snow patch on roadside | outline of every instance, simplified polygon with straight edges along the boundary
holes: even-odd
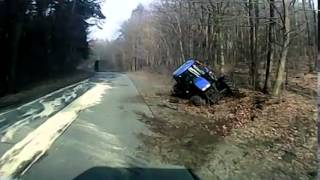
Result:
[[[71,95],[64,95],[63,94],[62,99],[67,102],[77,97],[77,94],[75,92],[79,90],[74,89],[74,90]]]
[[[61,99],[62,98],[57,98],[53,101],[48,102],[44,102],[40,103],[44,106],[44,110],[38,114],[36,114],[34,118],[41,118],[50,116],[51,114],[57,111],[56,107],[62,104]]]
[[[22,174],[28,170],[39,158],[45,154],[52,144],[71,124],[78,116],[79,112],[87,108],[91,107],[100,103],[104,94],[106,93],[106,90],[112,88],[107,84],[96,84],[95,86],[55,115],[50,118],[44,123],[22,140],[15,145],[3,155],[0,159],[0,176],[10,177],[15,176],[17,172],[22,172]]]
[[[21,107],[16,108],[3,112],[0,113],[0,116],[2,116],[16,110],[20,110],[33,104],[37,102],[52,96],[55,94],[59,93],[71,88],[75,87],[74,89],[78,90],[79,89],[80,89],[86,84],[89,82],[89,79],[85,79],[87,80],[84,80],[75,84],[70,85],[66,87],[62,88],[58,90],[48,94],[44,96],[30,102],[20,106]]]
[[[37,111],[37,109],[32,108],[30,109],[21,116],[24,117],[30,116],[36,113]]]
[[[22,118],[10,126],[1,131],[0,142],[9,143],[13,140],[17,132],[19,132],[20,128],[22,128],[30,123],[34,120],[41,118],[46,118],[52,115],[58,111],[63,105],[77,98],[77,92],[82,89],[84,89],[85,84],[89,80],[85,80],[79,84],[79,83],[75,85],[70,85],[74,88],[69,90],[71,90],[72,91],[66,90],[65,90],[66,88],[61,89],[43,97],[42,98],[27,104],[23,105],[17,109],[23,113],[20,117]],[[56,93],[60,93],[64,90],[65,91],[63,95],[52,100],[46,102],[46,98],[50,97]],[[23,110],[22,108],[24,108],[33,103],[39,103],[40,107],[41,108],[32,108]],[[5,121],[8,119],[6,118],[2,119],[0,119],[0,123]],[[66,87],[69,88],[71,87]]]
[[[6,129],[2,136],[1,137],[0,142],[5,143],[10,143],[10,142],[13,138],[15,134],[19,129],[20,128],[27,124],[28,123],[27,119],[25,119],[20,121],[19,121],[14,124]]]
[[[25,114],[22,115],[22,117],[28,117],[18,121],[12,125],[5,129],[5,130],[2,134],[1,139],[0,137],[0,142],[7,143],[9,143],[13,140],[14,136],[19,129],[30,123],[30,121],[34,119],[47,117],[51,115],[57,111],[57,106],[61,105],[61,98],[58,98],[53,101],[40,103],[42,104],[44,108],[43,109],[40,113],[37,114],[37,110],[36,109],[32,109],[28,110]]]

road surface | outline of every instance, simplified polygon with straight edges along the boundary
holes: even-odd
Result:
[[[0,179],[18,178],[24,180],[77,180],[86,179],[90,180],[111,179],[140,179],[163,179],[188,180],[193,178],[187,169],[183,167],[156,161],[152,156],[144,153],[144,146],[138,135],[142,133],[149,136],[156,136],[147,126],[140,121],[141,115],[152,117],[152,113],[139,94],[132,82],[125,74],[117,73],[98,73],[92,78],[57,91],[39,99],[12,110],[0,113],[0,132],[1,136],[0,151]]]

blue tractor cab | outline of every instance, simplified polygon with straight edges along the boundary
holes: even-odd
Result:
[[[178,80],[176,81],[190,80],[190,82],[189,83],[194,85],[196,87],[201,91],[206,91],[211,85],[209,81],[208,81],[200,75],[204,75],[205,72],[200,70],[197,66],[197,61],[192,59],[187,61],[182,65],[173,73],[174,79]]]
[[[186,71],[192,66],[195,64],[195,60],[189,60],[186,62],[177,69],[173,74],[173,76],[177,77],[184,73]]]
[[[183,64],[174,71],[173,77],[177,82],[173,90],[173,94],[184,97],[194,99],[200,99],[212,104],[217,102],[223,95],[231,94],[238,90],[234,86],[225,76],[218,78],[215,75],[215,73],[195,59],[189,59]]]

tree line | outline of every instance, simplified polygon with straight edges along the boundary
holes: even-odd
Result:
[[[175,68],[188,58],[192,57],[204,62],[220,73],[235,74],[247,74],[248,84],[251,88],[275,95],[279,95],[284,82],[289,75],[300,72],[314,72],[317,65],[316,56],[317,38],[317,15],[313,0],[218,0],[157,0],[149,7],[139,6],[133,11],[130,19],[123,24],[118,38],[108,43],[118,60],[126,70],[138,70],[144,67],[149,67],[153,69],[160,69],[158,67]]]
[[[1,57],[0,66],[0,95],[8,93],[14,93],[20,88],[35,81],[41,80],[63,73],[67,73],[75,69],[79,62],[86,59],[89,54],[89,47],[87,39],[88,27],[92,24],[87,20],[93,18],[97,20],[105,18],[100,9],[99,0],[0,0],[0,45]]]

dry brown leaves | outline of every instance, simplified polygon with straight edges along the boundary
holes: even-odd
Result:
[[[289,81],[291,83],[293,83],[302,87],[314,90],[318,89],[317,88],[317,75],[315,74],[308,73],[310,74],[304,74],[300,76],[295,77],[291,77]]]
[[[207,118],[206,122],[195,122],[202,125],[204,130],[206,130],[213,134],[224,136],[230,135],[233,129],[236,129],[245,127],[249,124],[247,135],[251,137],[257,136],[281,139],[292,143],[297,130],[294,123],[298,120],[306,126],[312,128],[312,121],[306,122],[312,118],[312,114],[316,113],[315,102],[309,99],[294,93],[288,92],[284,92],[282,98],[272,98],[262,93],[248,90],[242,90],[244,96],[240,98],[226,98],[222,100],[216,105],[210,106],[197,107],[190,104],[186,101],[179,101],[179,109],[195,115],[199,115]]]
[[[226,98],[219,102],[219,104],[211,106],[196,107],[190,104],[185,101],[180,104],[180,109],[189,113],[203,116],[209,119],[207,122],[201,122],[204,130],[210,131],[210,134],[214,134],[224,136],[229,135],[233,129],[244,127],[248,122],[253,121],[256,117],[258,113],[260,113],[261,104],[265,102],[267,98],[266,96],[260,93],[249,91],[244,91],[244,96],[240,98]]]

